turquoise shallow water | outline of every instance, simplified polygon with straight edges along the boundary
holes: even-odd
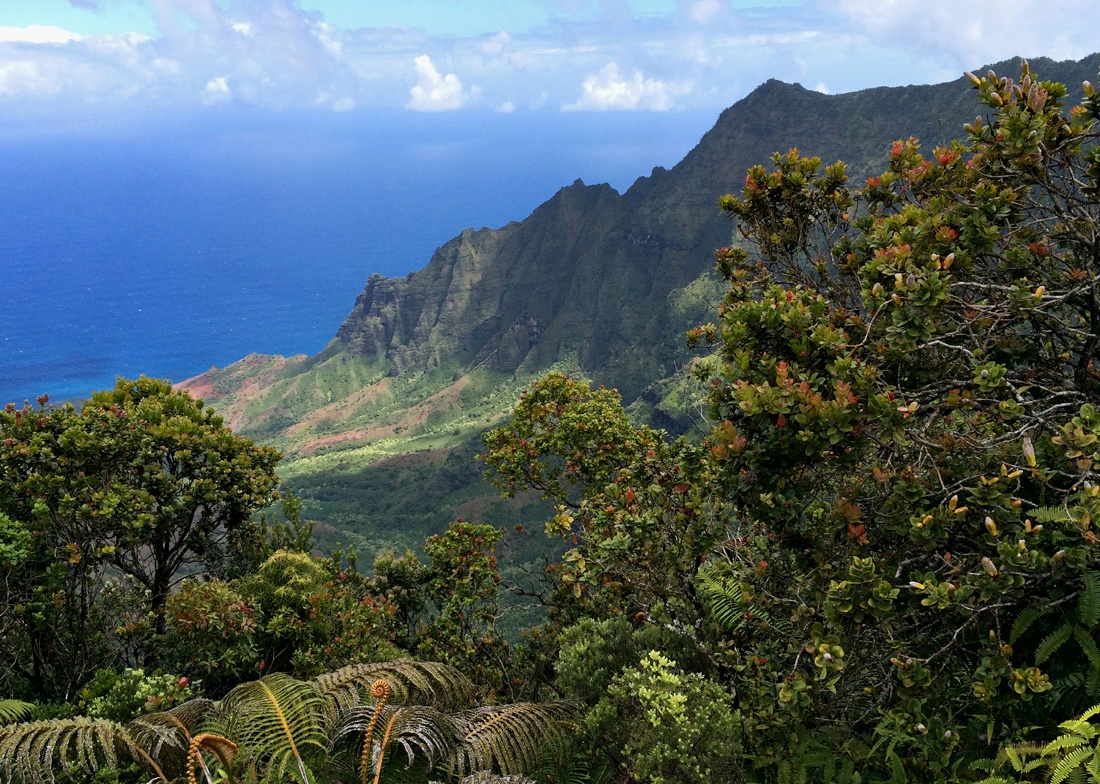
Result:
[[[331,338],[370,274],[403,275],[426,264],[435,248],[468,227],[497,226],[520,219],[578,176],[590,183],[607,181],[621,191],[656,165],[672,166],[692,147],[715,119],[712,115],[417,115],[399,113],[381,116],[235,116],[203,121],[162,123],[93,137],[71,134],[46,140],[23,133],[0,136],[0,403],[49,394],[53,400],[76,398],[113,384],[114,376],[146,374],[178,380],[236,360],[248,353],[315,353]]]

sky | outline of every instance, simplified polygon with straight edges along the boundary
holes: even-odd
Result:
[[[725,108],[771,77],[833,94],[875,86],[947,81],[979,66],[1016,55],[1078,59],[1100,48],[1100,35],[1091,23],[1096,0],[1007,0],[961,3],[949,0],[404,0],[1,0],[0,5],[0,122],[19,121],[36,133],[51,134],[75,117],[99,117],[122,123],[177,111],[476,112],[670,112]]]

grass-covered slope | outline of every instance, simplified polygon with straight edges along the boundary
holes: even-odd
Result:
[[[917,136],[930,147],[959,136],[978,111],[967,81],[961,79],[940,85],[874,89],[830,97],[772,79],[723,113],[697,146],[673,170],[656,169],[621,195],[607,185],[574,184],[561,190],[524,220],[497,229],[467,230],[438,249],[426,267],[401,279],[372,275],[332,342],[315,357],[250,356],[224,369],[215,369],[180,384],[219,408],[236,431],[276,446],[288,456],[281,473],[288,485],[306,500],[309,515],[377,544],[414,546],[454,516],[482,520],[534,518],[539,512],[533,504],[494,502],[473,458],[479,433],[505,418],[529,380],[551,367],[576,372],[621,391],[626,403],[661,426],[683,427],[682,396],[673,376],[688,360],[682,332],[708,317],[719,292],[711,273],[713,249],[731,242],[731,226],[714,206],[721,195],[740,189],[747,168],[793,146],[831,162],[843,158],[855,178],[881,170],[893,140]],[[1033,71],[1077,89],[1083,80],[1096,77],[1100,54],[1075,62],[1032,61]],[[999,74],[1019,73],[1019,60],[994,65]]]

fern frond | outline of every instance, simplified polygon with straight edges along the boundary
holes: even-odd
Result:
[[[90,776],[101,768],[115,769],[119,767],[119,750],[141,764],[167,784],[167,779],[158,765],[127,732],[124,726],[109,720],[78,717],[70,719],[58,719],[25,723],[0,727],[0,769],[4,781],[20,781],[26,784],[55,784],[54,771],[79,766]]]
[[[376,769],[388,745],[395,744],[404,750],[408,760],[407,767],[411,767],[422,758],[430,769],[449,759],[457,746],[459,726],[455,719],[433,708],[424,706],[396,706],[388,705],[379,710],[378,733],[372,751],[372,769]],[[375,706],[361,705],[348,711],[336,736],[336,741],[349,735],[360,739],[370,725],[376,710]]]
[[[216,712],[216,703],[206,699],[195,699],[180,705],[168,711],[149,714],[137,718],[124,725],[128,735],[164,769],[174,777],[182,771],[190,741],[200,725]]]
[[[569,721],[574,712],[572,707],[564,703],[537,704],[533,703],[518,703],[507,705],[479,708],[458,714],[459,742],[452,764],[456,774],[461,775],[483,770],[499,769],[503,774],[520,774],[535,768],[539,762],[541,749],[547,744],[561,739],[572,726]]]
[[[35,704],[13,699],[4,699],[0,701],[0,725],[5,724],[23,721],[29,717],[35,708]]]
[[[1098,714],[1100,714],[1100,703],[1098,703],[1081,714],[1078,718],[1079,721],[1088,721]]]
[[[1090,757],[1094,752],[1092,746],[1088,746],[1074,750],[1069,753],[1058,762],[1051,777],[1050,784],[1061,784],[1072,774],[1073,774],[1081,763]]]
[[[239,753],[246,755],[265,777],[272,774],[277,778],[283,777],[290,762],[295,762],[303,784],[310,784],[303,756],[308,747],[326,749],[323,721],[324,700],[311,683],[299,681],[286,674],[273,673],[259,680],[237,686],[223,699],[222,712],[227,717],[226,736],[239,745]]]
[[[744,624],[743,594],[739,582],[722,578],[709,569],[704,569],[699,571],[696,577],[696,588],[701,597],[707,601],[711,614],[724,631],[731,634],[741,630]]]
[[[1072,636],[1074,625],[1067,620],[1063,622],[1037,646],[1035,661],[1037,665],[1043,663],[1053,655]]]
[[[443,709],[467,704],[474,690],[473,684],[457,669],[441,663],[406,660],[396,660],[387,662],[350,665],[334,672],[318,676],[313,682],[318,692],[344,711],[360,703],[361,694],[376,680],[385,680],[391,685],[393,703],[417,702]]]
[[[1043,608],[1029,607],[1023,610],[1016,619],[1011,630],[1009,643],[1014,644],[1025,633],[1036,620],[1052,612],[1054,608],[1048,607]]]
[[[1079,621],[1088,629],[1095,628],[1100,621],[1100,572],[1089,570],[1083,574],[1083,585],[1081,595],[1076,608]]]
[[[501,775],[495,774],[490,771],[479,771],[461,779],[459,784],[539,784],[534,780],[521,775]]]
[[[1029,515],[1034,521],[1040,523],[1061,522],[1065,522],[1072,519],[1066,509],[1062,507],[1039,507],[1030,511]]]

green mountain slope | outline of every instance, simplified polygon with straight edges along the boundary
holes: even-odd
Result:
[[[697,146],[672,170],[656,169],[621,195],[607,185],[586,185],[579,181],[561,190],[524,220],[497,229],[467,230],[438,249],[426,267],[401,279],[372,275],[332,342],[319,355],[286,358],[255,355],[181,383],[225,413],[234,430],[279,447],[288,457],[282,473],[288,485],[305,499],[309,514],[370,545],[412,546],[456,516],[493,522],[534,520],[542,512],[535,501],[494,502],[473,459],[478,434],[508,414],[522,389],[535,375],[552,368],[574,371],[619,390],[637,412],[668,428],[684,427],[673,376],[689,360],[682,333],[707,317],[720,291],[711,275],[713,249],[730,243],[731,226],[714,206],[721,195],[739,189],[747,168],[793,146],[830,162],[845,159],[856,178],[882,170],[892,141],[917,135],[929,148],[957,136],[978,111],[968,83],[962,78],[946,84],[874,89],[830,97],[772,79],[723,113]],[[1100,54],[1075,62],[1031,61],[1034,73],[1069,84],[1074,95],[1083,80],[1096,77]],[[1019,73],[1019,60],[994,65],[998,73]]]

